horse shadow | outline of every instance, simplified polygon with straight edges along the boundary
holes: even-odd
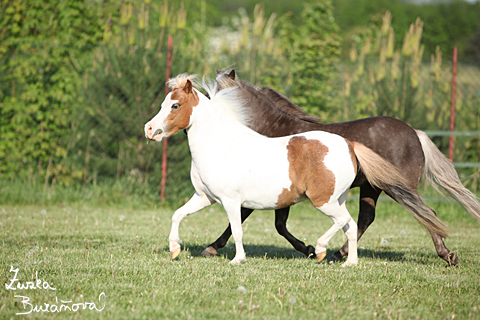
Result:
[[[289,260],[303,258],[307,259],[308,258],[315,259],[315,256],[307,257],[302,253],[290,248],[271,245],[266,245],[244,244],[245,251],[248,259],[250,257],[268,259],[282,259]],[[379,260],[393,262],[405,261],[416,262],[422,264],[422,260],[434,257],[431,255],[419,252],[416,259],[411,259],[406,257],[405,253],[401,252],[384,249],[377,251],[369,249],[358,249],[358,256],[364,258],[371,260]],[[202,251],[209,245],[189,244],[184,244],[183,250],[187,250],[192,257],[202,257]],[[225,247],[218,250],[217,256],[230,260],[234,258],[235,254],[235,245],[232,243],[228,243]],[[331,249],[327,249],[327,257],[329,257],[340,248],[333,248]],[[168,252],[168,247],[164,249]]]

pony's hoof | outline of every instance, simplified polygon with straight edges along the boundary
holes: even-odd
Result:
[[[358,265],[358,261],[355,262],[355,261],[352,262],[347,260],[346,262],[342,264],[342,267],[356,266]]]
[[[328,258],[328,262],[330,263],[334,263],[339,262],[343,260],[343,257],[341,253],[339,252],[341,251],[337,251]]]
[[[326,255],[326,251],[324,251],[316,255],[317,261],[317,262],[321,262],[325,257]]]
[[[449,264],[449,266],[458,266],[459,264],[459,259],[455,252],[451,252],[444,258]]]
[[[235,258],[228,263],[231,265],[237,265],[242,264],[246,262],[246,261],[245,257],[244,259],[239,259]]]
[[[217,251],[217,250],[210,246],[209,246],[200,254],[204,257],[212,257],[216,256],[218,252]]]
[[[315,249],[312,245],[308,245],[310,246],[307,246],[307,254],[306,254],[308,258],[314,258],[315,256]]]
[[[171,252],[171,258],[172,260],[176,258],[180,254],[181,250],[180,246],[179,248],[178,248],[175,250]]]

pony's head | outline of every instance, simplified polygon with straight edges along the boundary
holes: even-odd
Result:
[[[191,116],[195,107],[199,104],[199,99],[197,91],[193,87],[193,81],[196,76],[194,75],[182,74],[168,81],[167,84],[171,90],[171,91],[166,97],[158,114],[151,120],[145,124],[145,137],[150,140],[161,141],[163,137],[168,137],[173,135],[180,130],[188,128],[191,123]]]

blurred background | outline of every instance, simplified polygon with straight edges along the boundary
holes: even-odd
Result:
[[[186,72],[214,78],[216,69],[236,68],[239,77],[260,87],[268,86],[280,91],[309,113],[320,117],[325,122],[339,122],[380,115],[397,117],[417,129],[426,130],[444,154],[448,154],[452,84],[452,62],[454,47],[458,48],[455,109],[455,130],[464,132],[455,137],[453,160],[464,184],[478,194],[480,170],[480,3],[476,1],[322,0],[309,1],[295,0],[209,0],[161,1],[157,0],[125,1],[65,0],[59,1],[1,0],[0,9],[0,203],[17,204],[58,204],[77,202],[98,205],[154,206],[183,204],[193,193],[189,175],[191,161],[185,134],[179,134],[169,139],[165,200],[160,199],[163,148],[161,143],[145,143],[143,125],[157,113],[164,98],[167,67],[167,38],[172,37],[171,76]]]

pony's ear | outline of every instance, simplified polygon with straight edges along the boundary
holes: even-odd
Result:
[[[187,94],[191,93],[193,89],[193,87],[192,82],[188,79],[185,84],[185,88],[184,86],[183,91]]]
[[[216,70],[216,74],[218,75],[222,72],[221,71],[220,72],[217,68]]]
[[[236,76],[235,69],[233,69],[229,72],[228,76],[233,80],[235,80]]]

